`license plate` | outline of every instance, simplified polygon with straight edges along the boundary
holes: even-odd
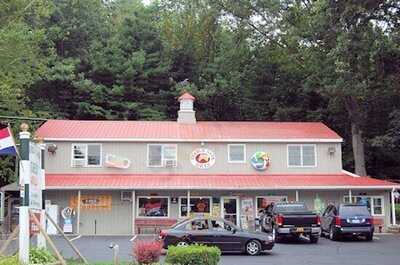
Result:
[[[304,228],[300,227],[302,228],[298,228],[297,227],[296,232],[304,232]]]
[[[357,224],[361,223],[361,220],[355,219],[350,222],[353,223]]]

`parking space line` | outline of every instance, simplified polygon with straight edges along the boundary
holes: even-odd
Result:
[[[78,235],[77,237],[70,239],[70,241],[73,241],[82,237],[82,235]]]

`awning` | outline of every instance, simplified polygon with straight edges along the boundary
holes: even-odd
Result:
[[[293,190],[362,189],[380,189],[389,190],[395,188],[400,188],[400,184],[368,177],[362,177],[349,173],[345,172],[341,174],[243,174],[151,174],[46,174],[46,190],[71,189],[123,189],[146,190],[250,190]]]

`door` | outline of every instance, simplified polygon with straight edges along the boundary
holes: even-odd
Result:
[[[231,222],[238,226],[239,222],[239,199],[236,197],[222,197],[221,200],[221,217],[226,220]]]
[[[223,252],[241,251],[242,243],[242,238],[239,236],[237,234],[236,228],[229,223],[223,220],[219,219],[217,220],[211,220],[211,226],[213,237],[213,244],[220,248]]]

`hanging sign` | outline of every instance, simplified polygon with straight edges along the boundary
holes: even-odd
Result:
[[[190,157],[191,163],[195,166],[201,169],[207,169],[213,166],[215,162],[215,156],[214,152],[208,149],[202,148],[198,148],[193,151]]]
[[[126,169],[130,167],[131,163],[131,162],[128,158],[122,157],[112,154],[107,154],[106,156],[105,165],[108,167],[118,168],[122,169]]]
[[[254,168],[259,171],[263,171],[267,169],[270,164],[270,158],[267,153],[262,151],[257,151],[259,152],[254,153],[250,160],[250,162],[253,167]]]
[[[81,197],[80,208],[82,209],[107,210],[111,210],[112,208],[112,196],[110,195],[82,195]],[[77,209],[78,205],[78,196],[72,196],[70,200],[70,207],[74,209]]]

